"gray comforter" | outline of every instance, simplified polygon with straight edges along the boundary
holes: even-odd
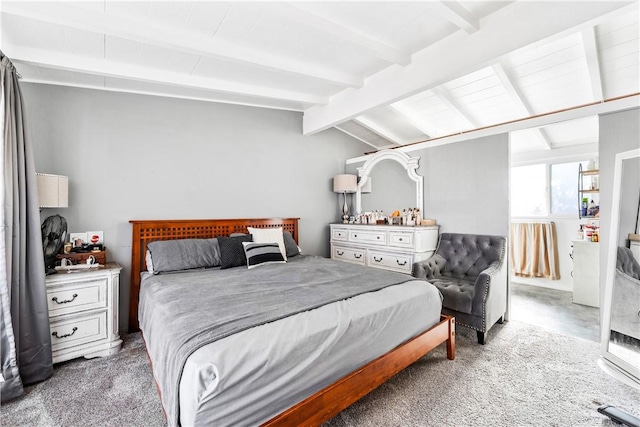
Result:
[[[154,373],[161,390],[163,404],[170,425],[177,425],[179,417],[178,391],[182,369],[188,357],[202,346],[243,330],[337,301],[405,282],[412,279],[404,274],[363,267],[318,257],[303,256],[292,259],[287,264],[272,264],[249,270],[245,266],[224,270],[203,270],[145,277],[141,286],[139,312],[140,325],[144,334],[154,369]]]

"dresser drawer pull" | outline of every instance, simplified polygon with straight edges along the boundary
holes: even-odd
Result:
[[[374,256],[373,258],[375,262],[380,262],[384,259],[381,257],[379,259]]]
[[[402,262],[401,264],[399,260],[396,260],[397,264],[400,266],[405,266],[407,263],[406,259],[403,263]]]
[[[378,241],[380,238],[380,236],[377,236]]]
[[[337,254],[340,256],[344,255],[344,252],[342,251],[337,251]]]
[[[57,297],[53,297],[52,300],[53,301],[58,304],[62,304],[69,303],[75,300],[75,298],[79,295],[75,293],[74,293],[71,299],[67,300],[58,301],[58,299]]]
[[[68,334],[61,335],[59,336],[57,331],[52,333],[52,337],[53,336],[57,338],[60,339],[72,336],[77,331],[78,327],[73,327],[72,332]]]
[[[401,242],[403,241],[403,238],[401,238],[397,239]]]
[[[356,234],[354,234],[354,238],[357,238],[359,236]]]
[[[354,252],[354,256],[357,260],[358,259],[362,258],[362,254],[355,254]]]

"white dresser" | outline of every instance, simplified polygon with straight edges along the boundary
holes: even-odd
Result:
[[[411,274],[413,263],[429,258],[434,252],[437,246],[439,226],[421,226],[417,227],[405,226],[377,225],[331,224],[331,259],[338,260],[373,267]]]
[[[112,355],[119,351],[122,343],[119,336],[118,326],[119,318],[119,275],[122,267],[114,263],[108,263],[104,266],[86,271],[69,273],[61,272],[46,277],[46,285],[52,346],[53,362],[56,363],[83,356],[88,358]]]

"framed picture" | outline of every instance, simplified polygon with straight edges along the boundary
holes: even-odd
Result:
[[[73,248],[80,247],[85,243],[87,243],[87,233],[85,232],[83,233],[71,233],[69,234],[71,243]]]
[[[104,244],[104,242],[103,231],[89,231],[85,234],[87,234],[87,239],[86,243],[94,245],[97,244]]]

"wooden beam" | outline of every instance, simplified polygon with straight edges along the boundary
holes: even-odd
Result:
[[[479,22],[476,16],[469,11],[457,1],[438,1],[433,3],[441,15],[467,33],[471,34],[479,30],[480,28]]]
[[[152,23],[146,20],[130,16],[100,14],[87,9],[67,6],[63,3],[57,2],[32,4],[31,2],[3,2],[3,13],[91,32],[98,33],[195,55],[222,60],[313,79],[341,86],[358,88],[363,85],[363,77],[307,63],[286,57],[270,55],[263,52],[242,47],[235,43],[195,36],[191,33]]]
[[[405,67],[389,67],[369,77],[361,89],[346,89],[331,97],[331,102],[325,106],[315,106],[305,111],[303,122],[303,134],[309,135],[358,116],[373,108],[389,104],[437,86],[497,62],[501,57],[515,50],[540,41],[560,38],[607,19],[613,14],[618,14],[634,2],[630,0],[612,1],[573,2],[513,2],[483,19],[481,30],[471,35],[461,32],[457,32],[412,55],[412,63]],[[563,19],[548,19],[552,16]]]
[[[339,125],[336,125],[335,128],[353,138],[370,146],[376,149],[377,150],[380,148],[376,146],[365,140],[346,130]]]
[[[101,58],[91,58],[57,52],[8,45],[4,47],[5,52],[15,62],[22,62],[41,67],[84,73],[103,76],[150,82],[248,96],[299,102],[307,104],[324,104],[328,103],[328,98],[319,96],[246,84],[187,75],[153,68],[106,60]]]
[[[463,106],[453,98],[449,92],[442,86],[431,89],[431,92],[435,94],[438,98],[442,102],[446,105],[452,110],[453,110],[467,122],[469,128],[474,128],[479,126],[479,124]]]
[[[593,96],[593,100],[596,101],[604,99],[598,51],[595,31],[595,27],[588,28],[585,28],[582,32],[582,37],[591,85]]]
[[[422,132],[428,137],[434,136],[437,132],[436,133],[434,129],[428,128],[412,114],[403,107],[396,105],[391,105],[387,106],[394,111],[402,116],[408,121],[415,127]]]
[[[504,68],[502,64],[498,62],[492,66],[493,70],[511,98],[516,104],[524,117],[533,115],[534,113],[522,93],[516,85],[515,86],[511,77]],[[546,132],[542,129],[536,129],[536,133],[544,148],[548,150],[552,148],[550,140]]]
[[[402,139],[397,136],[392,132],[373,120],[363,115],[352,119],[357,122],[357,123],[375,133],[381,137],[387,140],[394,145],[402,145],[403,143]]]
[[[308,4],[304,2],[291,2],[286,5],[296,9],[295,18],[305,24],[325,33],[330,36],[339,38],[346,42],[354,44],[372,54],[376,57],[392,64],[407,65],[411,62],[411,55],[407,54],[380,41],[371,36],[350,28],[338,23],[334,20],[327,16],[322,16]]]

